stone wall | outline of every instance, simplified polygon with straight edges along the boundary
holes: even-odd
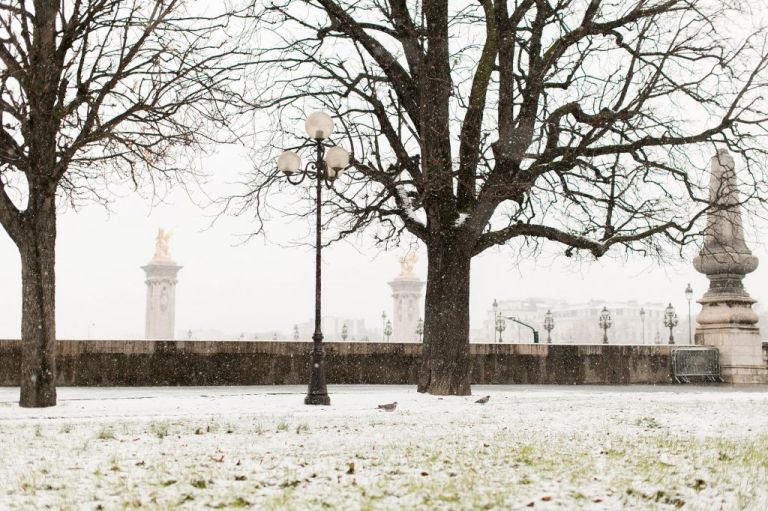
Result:
[[[311,343],[278,341],[58,341],[57,381],[59,385],[132,386],[173,385],[244,385],[305,384],[308,379],[308,354]],[[649,345],[472,344],[472,383],[500,384],[504,383],[591,384],[671,383],[671,346]],[[361,384],[415,384],[422,347],[419,343],[334,343],[326,343],[328,383]],[[0,340],[0,386],[18,386],[20,362],[20,342],[16,340]]]

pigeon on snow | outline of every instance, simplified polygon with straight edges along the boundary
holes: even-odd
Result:
[[[490,395],[487,395],[475,401],[475,403],[481,404],[485,404],[489,401],[490,397]]]
[[[378,409],[386,411],[393,411],[395,410],[397,406],[397,402],[396,401],[392,403],[378,405]]]

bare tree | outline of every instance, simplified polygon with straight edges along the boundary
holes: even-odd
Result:
[[[271,0],[260,14],[260,28],[271,31],[276,43],[257,55],[261,106],[273,109],[274,126],[290,126],[308,106],[331,111],[345,129],[336,141],[353,148],[352,181],[338,187],[325,203],[340,238],[375,224],[376,238],[394,244],[405,229],[426,245],[428,264],[423,358],[418,387],[421,392],[465,395],[471,391],[468,343],[470,260],[490,247],[507,244],[521,247],[548,241],[563,245],[567,256],[601,257],[612,245],[658,257],[700,238],[703,215],[710,206],[706,190],[705,162],[718,146],[728,148],[746,165],[743,204],[756,204],[766,199],[765,104],[767,55],[765,32],[761,29],[736,37],[733,20],[750,20],[749,13],[718,0],[554,0],[482,0],[450,3],[446,0]],[[282,179],[267,159],[252,177],[248,191],[228,203],[239,212],[256,211],[259,219],[269,205],[268,198]],[[283,133],[271,140],[275,149],[283,143]]]
[[[227,107],[237,100],[230,83],[239,78],[238,67],[231,58],[237,43],[227,32],[231,18],[223,8],[216,15],[201,15],[204,9],[180,0],[3,0],[0,4],[0,222],[19,249],[22,266],[22,343],[21,406],[39,407],[56,405],[55,300],[55,251],[57,199],[75,200],[100,192],[96,184],[126,179],[138,185],[144,174],[152,181],[162,176],[177,176],[180,169],[173,148],[193,151],[212,136],[211,125],[226,126]]]

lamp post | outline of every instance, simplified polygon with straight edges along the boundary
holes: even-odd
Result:
[[[424,325],[424,321],[420,318],[417,323],[416,333],[418,337],[419,342],[423,342]]]
[[[344,323],[342,327],[341,334],[342,341],[346,341],[348,336],[348,327],[346,323]]]
[[[673,334],[673,328],[678,325],[678,317],[670,302],[665,310],[664,321],[665,327],[669,328],[669,344],[675,344]]]
[[[608,312],[607,307],[604,307],[600,314],[599,319],[599,327],[604,330],[603,340],[603,344],[608,344],[608,340],[607,331],[612,325],[612,318],[609,311]]]
[[[513,316],[507,317],[501,317],[502,321],[509,320],[514,322],[521,326],[523,326],[531,330],[533,337],[533,343],[538,345],[539,341],[539,332],[531,325],[523,321],[518,318]]]
[[[547,332],[548,336],[547,337],[547,344],[552,344],[551,335],[551,331],[555,328],[553,315],[549,309],[545,314],[544,323],[544,328]]]
[[[293,339],[296,341],[300,340],[299,339],[299,328],[297,324],[295,324],[293,328]]]
[[[387,343],[388,342],[389,342],[391,334],[392,334],[392,325],[390,320],[387,320],[384,329],[384,335]]]
[[[693,290],[689,282],[685,290],[685,295],[687,299],[688,303],[688,324],[689,344],[693,344],[692,339],[692,322],[691,307],[691,303],[693,296]]]
[[[496,299],[495,298],[493,303],[494,317],[494,327],[495,331],[498,335],[498,342],[501,343],[503,342],[502,335],[506,328],[506,324],[505,320],[501,315],[499,311],[499,307]]]
[[[645,321],[646,311],[641,307],[639,314],[641,319],[642,329],[642,344],[645,344]]]
[[[312,337],[313,343],[311,354],[311,374],[308,391],[305,401],[306,405],[330,405],[330,399],[327,393],[323,342],[323,335],[321,329],[321,271],[322,227],[321,218],[323,185],[331,188],[336,178],[340,177],[349,164],[349,154],[342,148],[324,144],[333,131],[334,125],[332,118],[324,112],[314,112],[306,118],[305,128],[312,142],[310,144],[314,148],[315,156],[302,171],[301,166],[301,159],[295,151],[285,151],[277,158],[277,167],[291,184],[298,185],[307,177],[315,180],[316,195],[315,200],[316,216],[315,263],[315,329]]]
[[[386,340],[386,332],[385,334],[387,320],[387,316],[385,311],[383,311],[381,316],[382,320],[382,332],[383,340]]]
[[[499,343],[503,343],[502,335],[503,333],[506,329],[506,324],[505,319],[501,316],[499,316],[496,321],[496,329],[498,333],[498,341]]]

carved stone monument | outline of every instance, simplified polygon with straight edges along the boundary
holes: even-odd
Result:
[[[758,259],[753,255],[745,242],[734,160],[726,149],[722,149],[711,159],[711,173],[709,187],[709,199],[711,208],[708,214],[703,247],[693,263],[697,271],[706,275],[710,282],[710,288],[698,302],[702,305],[702,312],[698,315],[695,336],[695,344],[718,347],[720,355],[721,375],[727,383],[768,383],[768,369],[763,362],[761,336],[757,326],[758,318],[752,308],[755,301],[744,289],[743,282],[744,276],[758,267]]]
[[[146,302],[145,339],[154,340],[172,340],[175,336],[175,295],[177,280],[177,273],[182,267],[176,264],[171,258],[169,250],[169,244],[171,233],[160,228],[156,238],[155,252],[153,258],[142,268],[146,274],[147,295]]]
[[[400,259],[401,273],[389,284],[392,288],[393,306],[392,341],[397,342],[411,342],[418,341],[417,327],[421,314],[421,295],[424,284],[413,272],[417,259],[416,255],[411,253]]]

